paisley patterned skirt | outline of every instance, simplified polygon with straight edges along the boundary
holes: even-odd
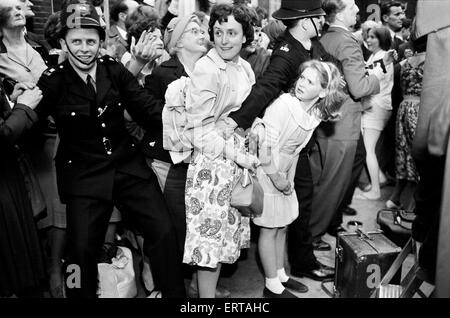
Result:
[[[188,168],[185,197],[186,211],[186,222],[187,228],[183,262],[189,264],[203,267],[216,268],[219,263],[233,263],[239,258],[241,248],[250,248],[250,218],[242,217],[238,210],[230,206],[231,193],[234,186],[242,172],[233,161],[222,158],[211,160],[199,152],[192,160]]]
[[[400,180],[408,180],[416,183],[419,181],[419,177],[415,163],[412,154],[412,145],[416,129],[418,118],[418,114],[420,106],[420,100],[417,98],[416,100],[412,99],[405,99],[400,105],[398,111],[396,125],[396,147],[395,152],[396,178]]]

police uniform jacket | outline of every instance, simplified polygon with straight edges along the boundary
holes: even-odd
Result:
[[[284,92],[288,92],[298,77],[299,73],[299,68],[302,63],[309,60],[314,59],[336,62],[324,49],[317,39],[312,39],[312,46],[310,51],[306,50],[301,43],[294,38],[287,29],[277,40],[271,58],[270,63],[262,76],[258,79],[256,84],[254,85],[250,94],[244,102],[239,110],[233,112],[229,115],[241,128],[246,129],[250,127],[257,116],[261,117],[262,113],[274,99]]]
[[[127,69],[111,57],[105,56],[97,59],[96,82],[96,93],[89,89],[87,85],[75,71],[67,60],[54,69],[50,69],[44,72],[38,84],[43,93],[43,99],[36,109],[40,118],[44,118],[48,115],[52,115],[55,120],[60,140],[55,160],[57,175],[58,189],[63,202],[69,196],[86,196],[101,199],[110,200],[112,196],[115,172],[117,171],[141,178],[148,178],[153,175],[146,164],[143,156],[133,142],[125,127],[124,116],[125,108],[140,126],[161,125],[161,110],[156,109],[159,104],[142,88],[138,84],[136,80]]]

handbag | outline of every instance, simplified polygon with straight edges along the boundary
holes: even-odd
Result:
[[[400,209],[383,209],[378,212],[377,217],[377,222],[382,230],[389,239],[399,246],[404,246],[407,242],[411,236],[412,230],[412,225],[415,218],[415,213]]]
[[[251,172],[247,169],[244,169],[242,174],[239,180],[236,184],[232,192],[231,197],[231,206],[237,209],[243,216],[252,218],[261,216],[263,211],[264,197],[264,192],[262,187],[258,181],[257,177],[255,173]]]
[[[131,250],[125,247],[119,246],[118,245],[116,255],[111,259],[111,263],[98,263],[98,288],[97,293],[100,298],[133,298],[137,296],[137,289],[135,279],[135,274],[133,266],[133,259]]]
[[[18,164],[23,176],[26,190],[30,201],[33,214],[35,220],[39,220],[47,216],[46,209],[46,205],[45,198],[42,192],[39,182],[37,178],[33,167],[29,159],[26,154],[17,149],[17,156]]]
[[[242,174],[232,191],[230,204],[240,212],[243,216],[252,218],[261,216],[263,211],[264,201],[264,191],[258,180],[255,172],[251,172],[247,169],[244,169]],[[250,154],[256,154],[257,150],[257,136],[249,133],[249,142],[248,146]]]

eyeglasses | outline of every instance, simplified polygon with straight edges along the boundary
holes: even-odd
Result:
[[[183,32],[184,33],[190,33],[194,35],[195,36],[199,35],[200,34],[204,35],[206,33],[203,29],[197,28],[190,28],[192,29],[188,29]]]

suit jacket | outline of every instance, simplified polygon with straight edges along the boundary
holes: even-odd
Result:
[[[60,142],[55,160],[57,175],[58,188],[62,201],[66,200],[67,196],[85,196],[107,200],[112,199],[114,176],[116,171],[142,178],[149,178],[152,174],[145,162],[144,156],[137,149],[126,129],[123,115],[125,108],[140,126],[160,126],[161,120],[159,105],[137,82],[130,72],[122,65],[109,56],[103,56],[97,60],[96,83],[96,94],[90,92],[86,84],[66,60],[55,69],[50,69],[44,72],[38,84],[43,93],[43,99],[36,109],[40,118],[44,118],[48,115],[53,115],[60,138]]]
[[[313,40],[311,51],[306,50],[299,41],[297,41],[287,29],[284,34],[277,39],[269,64],[266,70],[253,87],[251,92],[238,111],[233,112],[229,115],[241,128],[246,129],[251,126],[256,117],[261,116],[266,107],[283,92],[288,92],[298,77],[298,72],[299,68],[302,63],[311,59],[316,59],[335,62],[336,60],[328,54],[317,40]]]
[[[337,140],[358,140],[360,134],[362,106],[360,100],[363,97],[379,93],[380,89],[379,82],[375,75],[367,75],[361,47],[356,37],[349,31],[339,27],[334,26],[330,26],[328,30],[322,37],[320,41],[327,52],[341,62],[344,78],[347,83],[349,94],[346,99],[341,108],[342,117],[340,121],[331,123],[327,122],[320,125],[317,132],[319,136],[325,137]]]
[[[401,67],[399,63],[403,58],[404,51],[400,53],[400,48],[405,42],[399,39],[396,35],[393,40],[391,45],[391,49],[395,49],[398,53],[398,58],[394,65],[394,84],[392,90],[391,96],[392,100],[392,104],[394,111],[396,111],[403,99],[403,95],[401,87],[401,78],[400,80]]]

